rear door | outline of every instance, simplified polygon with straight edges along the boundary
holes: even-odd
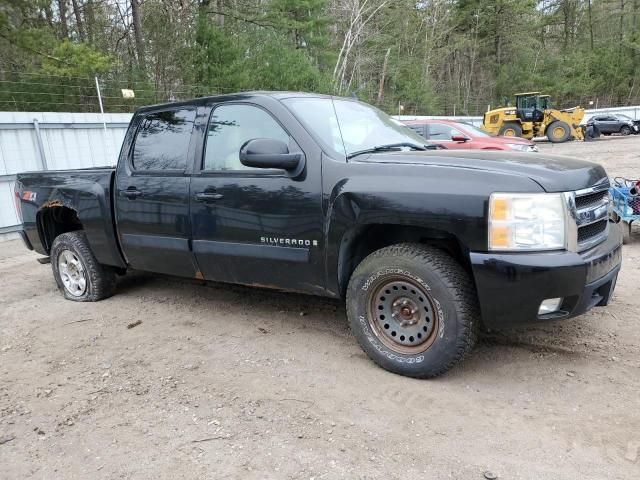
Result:
[[[192,134],[196,113],[195,107],[184,106],[152,110],[138,116],[132,128],[135,132],[128,151],[122,151],[116,174],[115,197],[117,229],[124,255],[132,268],[189,277],[194,276],[197,270],[189,245],[190,230],[189,207],[189,191],[190,173],[187,169],[188,158],[193,158]]]
[[[226,102],[214,106],[204,119],[206,133],[199,163],[194,172],[191,185],[191,217],[193,228],[193,249],[199,266],[205,279],[226,282],[261,285],[317,293],[324,292],[324,267],[322,254],[321,151],[295,119],[281,104],[271,105],[271,111],[279,106],[278,118],[263,106],[247,102],[237,103]],[[248,168],[239,161],[239,150],[244,143],[254,138],[268,138],[280,140],[288,144],[290,152],[304,152],[306,171],[294,178],[283,170]]]
[[[601,133],[614,133],[619,131],[619,124],[618,120],[614,117],[609,115],[597,117],[598,121],[597,125]]]

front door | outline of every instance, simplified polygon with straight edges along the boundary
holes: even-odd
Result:
[[[190,231],[189,218],[189,187],[190,177],[187,169],[192,133],[196,112],[195,107],[154,110],[139,116],[129,151],[123,152],[116,172],[115,201],[116,218],[120,243],[128,263],[132,268],[154,272],[193,277],[197,271],[189,244]]]
[[[321,175],[320,154],[312,149],[305,151],[292,137],[284,124],[276,120],[269,112],[257,105],[245,103],[224,103],[213,107],[207,122],[205,142],[202,148],[202,163],[193,175],[191,186],[191,216],[193,236],[193,250],[204,278],[209,280],[258,285],[316,293],[324,291],[324,273],[322,255]],[[287,142],[291,152],[297,151],[305,154],[306,170],[294,178],[283,170],[249,168],[241,164],[239,157],[240,148],[245,142],[256,138],[270,138]]]

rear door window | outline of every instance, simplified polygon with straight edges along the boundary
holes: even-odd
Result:
[[[158,111],[145,115],[138,128],[134,144],[132,158],[132,166],[136,171],[182,170],[186,168],[189,145],[195,117],[195,109],[170,109],[172,110]]]

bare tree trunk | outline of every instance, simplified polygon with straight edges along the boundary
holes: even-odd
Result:
[[[92,44],[94,41],[94,34],[93,30],[95,26],[95,15],[94,4],[93,0],[87,0],[87,1],[84,7],[84,13],[86,21],[86,33],[88,42]]]
[[[50,4],[46,4],[44,7],[44,11],[45,17],[49,26],[53,28],[54,26],[53,13]]]
[[[382,70],[379,83],[379,87],[377,99],[377,103],[380,103],[383,97],[384,93],[384,89],[385,77],[388,64],[388,60],[391,50],[390,46],[387,50],[384,58]]]
[[[638,27],[637,23],[638,19],[638,12],[640,5],[640,0],[634,0],[633,3],[632,26],[631,31],[631,41],[635,47],[632,52],[632,69],[633,81],[635,85],[635,76],[636,76],[639,64],[639,55],[637,46],[638,44]]]
[[[502,60],[502,40],[501,21],[502,9],[503,8],[499,7],[500,2],[496,2],[495,15],[495,34],[494,43],[496,63],[497,67],[500,67]]]
[[[589,24],[590,44],[590,48],[593,52],[594,46],[593,30],[592,9],[592,0],[588,0],[588,14]]]
[[[215,0],[216,4],[216,11],[223,12],[225,7],[224,2],[225,4],[224,0]],[[221,26],[219,27],[224,27],[225,17],[225,15],[219,14],[217,16],[217,23]]]
[[[78,35],[80,40],[82,41],[86,40],[82,16],[81,13],[78,2],[77,0],[71,0],[73,11],[76,21]]]
[[[334,86],[340,93],[347,85],[345,81],[349,64],[349,59],[352,49],[360,44],[363,31],[364,28],[381,9],[387,4],[389,0],[384,0],[376,6],[372,5],[367,9],[368,0],[364,0],[360,5],[360,0],[353,0],[351,7],[351,17],[340,52],[333,72]],[[350,77],[349,84],[353,78],[353,69]]]
[[[624,0],[620,0],[620,5],[619,28],[619,40],[618,40],[620,55],[622,55],[623,48],[624,32],[623,27],[624,29],[624,20],[625,12],[624,10],[625,4]]]
[[[140,17],[138,0],[130,0],[132,18],[137,55],[138,63],[139,67],[142,72],[146,71],[144,48],[142,33],[141,21]]]
[[[67,0],[58,0],[58,4],[60,19],[60,23],[61,31],[62,35],[65,39],[69,37],[69,34],[67,22]]]

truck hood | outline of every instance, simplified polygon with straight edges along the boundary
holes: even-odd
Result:
[[[565,156],[501,151],[439,151],[397,152],[374,153],[368,156],[357,157],[351,161],[371,163],[389,163],[440,166],[458,168],[466,168],[472,170],[480,170],[513,175],[525,176],[536,182],[547,192],[560,192],[578,190],[593,186],[606,179],[607,175],[603,167],[597,164]]]

